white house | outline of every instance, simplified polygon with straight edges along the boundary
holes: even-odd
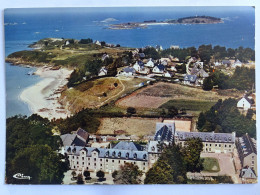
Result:
[[[152,58],[148,59],[150,60],[144,65],[147,67],[153,68],[154,66],[154,61],[153,63]]]
[[[137,60],[136,62],[133,66],[133,68],[136,70],[134,71],[140,72],[142,67],[141,66],[138,62]]]
[[[119,73],[125,76],[131,76],[135,75],[136,72],[134,68],[130,67],[125,67],[127,68],[124,68],[122,72]]]
[[[238,59],[232,64],[232,68],[241,67],[242,65],[242,61],[241,63]]]
[[[104,67],[102,67],[99,72],[98,75],[98,76],[102,76],[107,75],[108,70]]]
[[[240,108],[244,110],[247,110],[251,108],[252,102],[248,97],[244,95],[244,97],[238,101],[237,106],[237,108]]]
[[[152,71],[152,72],[162,74],[164,73],[165,67],[165,66],[161,64],[156,66],[155,66]]]
[[[94,44],[102,46],[101,45],[101,44],[97,39],[94,43]]]
[[[172,74],[170,72],[166,71],[163,75],[164,77],[168,77],[171,78],[172,76]]]

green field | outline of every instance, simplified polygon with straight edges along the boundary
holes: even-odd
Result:
[[[164,104],[159,107],[167,109],[172,106],[176,107],[179,110],[184,109],[190,111],[206,111],[210,109],[216,102],[214,101],[205,101],[185,100],[179,99],[181,100],[170,100]]]
[[[210,172],[219,172],[220,170],[219,164],[217,159],[215,158],[205,157],[207,158],[202,158],[203,162],[203,171]]]

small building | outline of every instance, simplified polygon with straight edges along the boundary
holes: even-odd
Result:
[[[97,40],[93,43],[100,46],[101,46],[101,43]]]
[[[234,151],[235,145],[235,132],[231,133],[224,133],[204,132],[190,132],[176,131],[175,136],[175,143],[184,146],[186,140],[190,138],[199,138],[202,140],[203,146],[203,152],[208,153],[229,153]]]
[[[103,76],[107,75],[108,69],[107,71],[106,67],[102,67],[99,72],[98,75],[99,76]]]
[[[222,60],[222,65],[224,65],[228,67],[232,64],[231,63],[229,60]]]
[[[125,68],[119,73],[125,76],[132,76],[136,74],[136,72],[134,68],[130,67],[127,67]]]
[[[180,49],[179,45],[172,45],[171,44],[170,49],[175,49],[173,50],[177,49]]]
[[[163,74],[165,69],[165,66],[161,64],[158,64],[160,65],[156,65],[153,69],[152,72],[154,73]]]
[[[242,180],[242,183],[256,183],[257,181],[257,176],[254,170],[247,166],[245,167],[242,169],[241,168],[240,176]]]
[[[242,61],[241,63],[238,59],[232,64],[232,68],[241,67],[242,65]]]
[[[86,131],[80,128],[77,131],[73,132],[71,133],[73,134],[65,134],[60,136],[61,139],[63,143],[63,146],[84,146],[88,143],[89,135]]]
[[[157,51],[162,51],[163,49],[164,48],[160,45],[156,45],[155,48]]]
[[[246,110],[250,109],[252,105],[252,100],[250,99],[245,95],[244,94],[243,98],[240,99],[237,104],[237,108],[241,109]]]
[[[165,77],[171,78],[172,77],[172,73],[171,73],[167,71],[162,75]]]
[[[186,85],[196,85],[197,83],[197,76],[195,75],[186,75],[185,74],[183,83]]]
[[[153,68],[154,67],[154,63],[151,57],[149,60],[145,65],[146,67]]]
[[[141,61],[136,61],[136,62],[133,66],[133,68],[136,70],[134,71],[140,72],[144,67],[144,63]]]
[[[241,163],[242,167],[246,167],[247,166],[253,169],[257,175],[257,156],[256,143],[255,139],[251,138],[248,134],[246,134],[241,137],[239,137],[236,141],[236,145],[239,156]]]

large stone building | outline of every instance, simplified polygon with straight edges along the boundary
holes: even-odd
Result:
[[[176,131],[175,136],[175,143],[184,146],[186,140],[190,138],[199,138],[202,140],[203,146],[203,152],[210,153],[226,153],[233,152],[235,147],[235,132],[231,133],[224,133],[204,132],[184,132]]]
[[[239,137],[236,141],[236,145],[239,156],[241,163],[242,167],[251,167],[255,172],[257,175],[257,156],[256,143],[255,139],[251,138],[248,134],[243,135],[245,136]]]

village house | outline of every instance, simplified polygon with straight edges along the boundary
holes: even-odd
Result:
[[[163,74],[163,77],[167,77],[170,78],[174,75],[173,74],[167,71]]]
[[[131,67],[127,67],[125,68],[121,71],[119,73],[120,75],[127,76],[134,76],[136,73],[135,69]]]
[[[202,140],[203,146],[203,152],[208,153],[232,153],[234,152],[235,144],[235,136],[236,136],[235,132],[231,133],[224,133],[204,132],[188,132],[176,131],[175,136],[175,143],[180,145],[183,146],[185,145],[185,141],[190,138],[199,138]]]
[[[98,76],[103,76],[107,75],[108,69],[107,71],[106,67],[103,66],[99,71]]]
[[[183,84],[188,85],[198,85],[197,78],[197,76],[195,75],[185,75],[184,77]]]
[[[242,167],[246,167],[247,166],[253,169],[256,174],[257,174],[257,156],[256,143],[255,139],[251,138],[248,134],[246,134],[241,137],[237,138],[236,143],[237,150],[238,152]]]
[[[172,45],[171,44],[170,49],[175,49],[173,50],[177,49],[180,49],[179,45]]]
[[[146,67],[153,68],[154,67],[154,63],[151,57],[149,60],[145,65]]]
[[[100,46],[101,46],[101,43],[97,40],[93,43]]]
[[[243,168],[242,167],[240,174],[241,180],[242,178],[242,183],[256,183],[257,181],[257,176],[254,170],[251,168],[247,166]]]
[[[141,61],[136,61],[136,62],[133,66],[133,67],[137,73],[142,74],[146,74],[146,75],[150,73],[150,69],[146,67],[145,66],[143,62]]]
[[[161,64],[158,65],[157,65],[153,68],[152,72],[155,73],[159,74],[163,74],[165,69],[165,66]]]
[[[155,47],[156,51],[162,51],[163,49],[164,48],[160,45],[156,45]]]
[[[249,99],[248,96],[244,95],[243,98],[240,99],[237,104],[237,108],[241,109],[246,110],[250,109],[252,105],[252,99]]]
[[[238,59],[232,64],[232,68],[241,67],[242,65],[242,61],[241,63]]]

